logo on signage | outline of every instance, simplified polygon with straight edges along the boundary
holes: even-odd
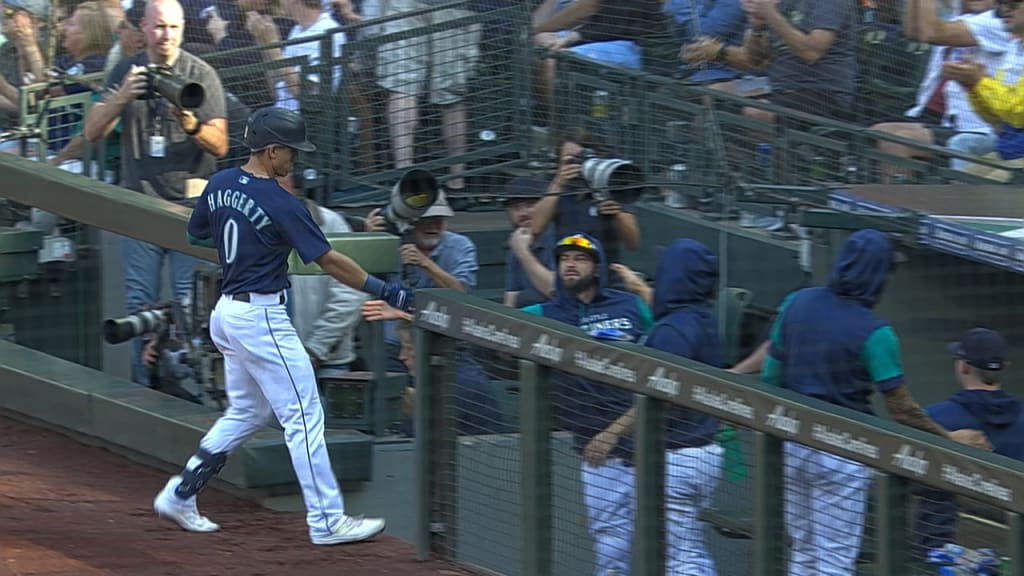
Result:
[[[419,311],[419,317],[422,322],[439,328],[447,330],[450,325],[451,317],[446,306],[440,306],[435,302],[430,302],[427,306]]]
[[[574,364],[578,367],[599,374],[612,377],[631,384],[636,382],[636,372],[621,363],[613,364],[610,358],[595,355],[582,351],[576,351],[573,356]]]
[[[694,386],[691,395],[692,400],[698,403],[714,409],[738,416],[748,420],[755,420],[755,411],[753,407],[740,398],[733,398],[729,394],[712,390],[702,386]]]
[[[519,350],[521,343],[521,339],[506,329],[498,329],[494,323],[484,323],[472,318],[463,318],[461,324],[462,333],[489,342],[508,348],[515,350]]]
[[[561,362],[564,355],[564,349],[560,347],[558,340],[552,338],[547,334],[541,334],[537,340],[532,345],[530,351],[531,354],[555,363]]]
[[[800,422],[794,411],[787,410],[784,406],[777,404],[769,414],[766,419],[766,425],[774,429],[793,435],[799,434],[800,426]]]
[[[942,464],[940,471],[940,476],[942,480],[959,487],[1005,502],[1012,502],[1014,498],[1013,490],[1002,485],[996,479],[986,478],[979,473],[968,473],[951,464]]]
[[[664,367],[658,367],[652,375],[648,379],[646,385],[647,388],[658,391],[671,396],[677,396],[681,389],[681,384],[674,378],[675,374],[668,375]]]
[[[815,440],[830,446],[875,460],[880,457],[880,449],[862,437],[855,438],[848,432],[823,424],[813,423],[811,430],[811,437]]]
[[[926,476],[930,463],[926,458],[924,450],[916,450],[908,444],[903,444],[896,453],[894,453],[891,459],[891,463],[902,470],[910,472],[918,476]]]

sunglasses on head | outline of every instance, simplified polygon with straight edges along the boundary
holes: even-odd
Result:
[[[570,236],[562,239],[558,244],[560,246],[573,247],[577,247],[589,250],[596,251],[596,247],[592,242],[581,236]]]

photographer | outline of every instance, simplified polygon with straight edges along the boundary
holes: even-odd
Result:
[[[608,263],[620,263],[620,248],[623,244],[632,251],[640,247],[640,234],[635,215],[628,208],[613,200],[596,201],[592,189],[581,176],[580,155],[585,149],[601,152],[601,146],[583,129],[574,129],[564,137],[558,147],[559,161],[558,170],[548,188],[546,196],[536,204],[530,228],[533,237],[539,237],[550,223],[554,223],[556,237],[562,237],[575,233],[585,233],[598,239],[605,248]]]
[[[146,50],[121,61],[110,74],[104,99],[92,107],[85,120],[84,135],[92,143],[108,135],[120,120],[122,150],[121,183],[124,187],[173,202],[184,202],[189,180],[206,178],[214,172],[216,159],[225,155],[228,149],[227,126],[224,91],[215,70],[197,57],[180,49],[184,23],[183,7],[175,0],[150,0],[141,25],[146,39]],[[195,261],[192,257],[129,238],[123,238],[122,250],[128,314],[158,302],[160,292],[159,279],[165,257],[169,258],[175,295],[179,300],[190,292]],[[204,93],[202,104],[195,109],[182,109],[152,87],[154,76],[160,76],[164,85],[185,81],[199,83]],[[144,385],[149,385],[139,355],[142,346],[137,341],[132,380]]]

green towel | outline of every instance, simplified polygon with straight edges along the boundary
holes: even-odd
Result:
[[[743,452],[743,447],[736,429],[729,425],[723,425],[715,437],[716,442],[724,448],[724,455],[723,460],[727,479],[732,482],[743,482],[747,477],[747,469]]]

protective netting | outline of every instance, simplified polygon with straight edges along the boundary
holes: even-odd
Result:
[[[628,160],[643,176],[643,187],[628,179],[603,186],[596,168],[582,177],[639,216],[639,249],[610,245],[613,263],[625,262],[652,278],[664,248],[681,236],[699,239],[721,257],[725,290],[715,295],[725,366],[735,365],[767,339],[776,313],[790,291],[812,283],[825,286],[841,245],[834,229],[878,226],[902,249],[876,312],[897,328],[909,383],[926,382],[919,403],[930,407],[957,393],[945,345],[973,326],[992,326],[1018,341],[1022,215],[1013,190],[1020,171],[1012,124],[965,120],[973,102],[937,74],[943,63],[976,58],[1011,88],[1019,66],[998,56],[1007,40],[1000,16],[968,2],[962,18],[942,1],[781,0],[778,15],[799,33],[826,40],[822,54],[784,34],[778,20],[762,30],[737,0],[511,2],[398,0],[331,3],[286,3],[215,2],[186,12],[184,47],[214,66],[225,88],[230,147],[218,167],[239,165],[249,154],[241,138],[247,113],[274,103],[301,110],[319,150],[301,155],[293,176],[311,199],[354,215],[354,206],[384,203],[384,194],[410,166],[427,168],[441,179],[452,207],[465,218],[451,229],[473,238],[480,270],[474,292],[492,300],[525,290],[504,284],[509,232],[502,214],[489,220],[463,209],[496,208],[520,175],[534,177],[534,192],[547,189],[558,170],[589,160]],[[709,442],[668,451],[666,534],[670,560],[687,549],[691,566],[711,559],[720,575],[751,574],[756,547],[769,545],[781,563],[806,562],[811,573],[869,571],[879,562],[875,471],[833,454],[787,444],[783,466],[786,536],[770,543],[753,541],[753,477],[757,472],[750,431],[720,421]],[[104,78],[115,58],[141,48],[142,5],[126,12],[116,4],[58,3],[38,14],[24,8],[5,13],[0,68],[17,97],[0,85],[0,149],[114,183],[120,183],[120,135],[89,144],[79,138],[86,109],[106,94]],[[521,467],[517,359],[467,346],[451,359],[454,376],[445,402],[453,416],[440,424],[458,438],[435,458],[445,468],[435,494],[442,554],[496,572],[516,575],[520,561]],[[125,314],[119,238],[5,200],[2,226],[40,229],[25,269],[4,276],[0,337],[86,365],[124,374],[138,351],[111,354],[97,341],[101,315]],[[631,547],[614,534],[630,522],[632,454],[627,442],[613,467],[587,468],[579,455],[601,430],[577,440],[557,409],[552,454],[554,574],[591,574],[603,555],[630,557]],[[320,384],[330,427],[405,438],[412,434],[411,402],[393,338],[383,360],[389,362],[385,382],[371,378],[381,335],[363,330],[355,374],[326,376]],[[927,553],[948,543],[1005,554],[1003,515],[966,503],[954,508],[948,496],[915,484],[904,546],[913,551],[907,573],[936,573]],[[15,30],[20,11],[32,15],[43,67],[24,71],[18,57],[29,50]],[[746,70],[745,33],[763,34],[771,51],[766,67]],[[892,216],[843,223],[803,220],[824,207]],[[555,386],[551,402],[587,411],[602,405],[603,395],[568,397]],[[670,413],[666,431],[693,428],[701,413]],[[213,402],[219,401],[215,351],[206,342]],[[810,336],[801,354],[813,359],[831,352]],[[848,359],[829,358],[830,370],[848,369]],[[566,140],[580,145],[572,158],[562,157]],[[997,10],[1021,9],[1019,3],[1001,2]],[[890,413],[880,399],[874,412]]]

